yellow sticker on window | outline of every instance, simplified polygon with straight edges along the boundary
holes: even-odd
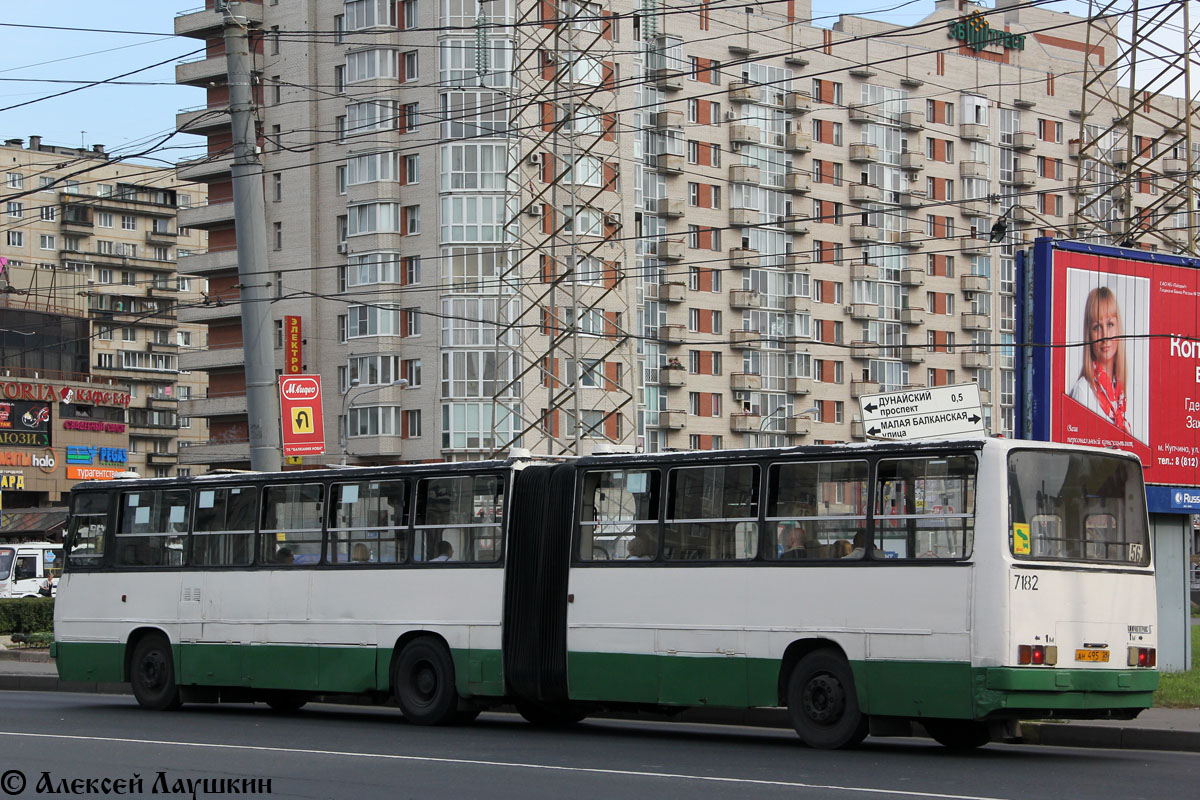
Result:
[[[1031,544],[1030,525],[1026,523],[1014,523],[1013,526],[1012,552],[1016,555],[1027,555],[1031,554]]]

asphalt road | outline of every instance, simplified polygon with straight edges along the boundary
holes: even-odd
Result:
[[[1200,756],[1194,754],[991,745],[970,755],[953,755],[926,739],[869,739],[859,750],[829,753],[806,749],[787,731],[650,722],[590,721],[565,731],[538,730],[512,715],[486,714],[470,726],[432,729],[407,725],[395,709],[316,705],[291,716],[280,716],[261,706],[190,706],[173,713],[144,712],[128,697],[57,693],[0,692],[0,796],[36,797],[43,771],[60,790],[62,780],[142,777],[142,794],[151,796],[159,772],[164,772],[167,789],[182,787],[181,780],[270,779],[271,796],[314,798],[559,798],[570,800],[593,798],[857,798],[1004,799],[1118,797],[1123,799],[1191,796],[1200,767]],[[22,773],[26,789],[14,793],[20,784],[12,770]]]

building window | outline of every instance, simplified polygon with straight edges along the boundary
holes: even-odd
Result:
[[[47,250],[55,250],[56,246],[56,238],[54,235],[42,234],[39,237],[39,243],[40,249]]]
[[[24,247],[23,231],[18,231],[10,230],[6,232],[6,244],[11,247]]]
[[[282,221],[277,221],[272,223],[273,235],[273,248],[277,251],[282,250],[283,246]]]

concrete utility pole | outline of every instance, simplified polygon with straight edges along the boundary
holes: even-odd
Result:
[[[267,268],[267,243],[263,189],[263,170],[258,156],[248,27],[246,18],[235,16],[233,12],[240,4],[224,5],[224,37],[226,49],[234,155],[232,176],[245,365],[248,425],[251,468],[258,471],[277,471],[281,469],[279,413],[272,341],[270,274]]]

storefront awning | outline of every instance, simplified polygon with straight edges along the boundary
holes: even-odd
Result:
[[[68,509],[59,507],[50,508],[20,509],[7,510],[0,514],[0,541],[14,541],[32,539],[48,539],[61,540],[68,516]]]

